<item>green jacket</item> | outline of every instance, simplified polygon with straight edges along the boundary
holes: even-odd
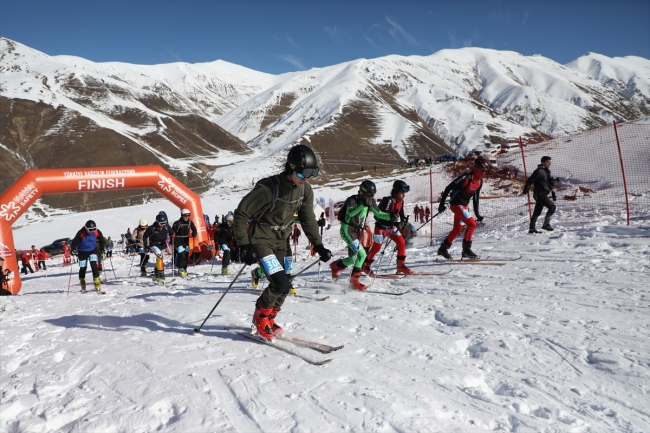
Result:
[[[361,198],[357,195],[349,197],[346,201],[346,212],[344,216],[344,222],[341,223],[340,232],[341,236],[347,241],[350,239],[354,240],[358,239],[360,233],[363,228],[362,225],[366,218],[369,209],[377,218],[389,221],[391,216],[389,213],[381,211],[375,206],[368,207],[362,203]]]
[[[268,210],[247,228],[247,224],[254,214],[272,202],[274,194],[274,185],[271,177],[260,180],[251,191],[242,199],[234,213],[234,225],[236,242],[239,246],[248,244],[274,246],[284,244],[292,232],[292,224],[295,219],[294,214],[297,214],[303,230],[312,245],[321,245],[322,241],[313,209],[314,196],[310,183],[304,183],[304,199],[301,200],[301,188],[296,186],[291,180],[287,181],[281,173],[279,177],[279,190],[278,197],[273,208]]]

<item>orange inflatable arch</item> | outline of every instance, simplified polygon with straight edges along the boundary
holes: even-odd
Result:
[[[19,292],[22,284],[15,253],[12,225],[41,195],[59,193],[115,190],[150,187],[154,189],[179,207],[189,209],[197,229],[196,243],[200,244],[202,255],[208,252],[209,239],[206,230],[200,198],[159,166],[138,166],[35,170],[28,170],[0,196],[0,255],[5,258],[5,268],[12,270],[15,277],[8,282],[8,290],[14,295]]]

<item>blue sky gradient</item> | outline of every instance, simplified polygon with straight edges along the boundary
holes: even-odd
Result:
[[[88,0],[84,1],[40,0],[0,0],[0,35],[12,39],[50,55],[75,55],[97,62],[116,61],[140,64],[156,64],[180,61],[192,63],[208,62],[220,59],[261,71],[275,74],[336,64],[360,58],[375,58],[391,54],[408,55],[428,55],[443,49],[471,46],[515,51],[525,55],[540,54],[563,64],[591,51],[612,57],[632,55],[650,58],[650,0],[589,1],[585,0],[510,1],[474,0],[446,1],[371,1],[367,0],[289,1],[225,1]]]

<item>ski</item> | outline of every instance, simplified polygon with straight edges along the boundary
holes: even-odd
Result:
[[[435,264],[436,263],[446,264],[453,265],[459,264],[466,265],[474,264],[483,265],[488,265],[503,266],[509,264],[509,261],[499,260],[492,260],[487,258],[485,259],[468,259],[436,260]]]
[[[297,294],[295,294],[291,296],[294,296],[300,298],[307,299],[315,301],[324,301],[330,298],[329,294],[323,297],[310,296]]]
[[[309,357],[305,356],[294,350],[290,348],[282,346],[278,344],[273,341],[268,340],[258,335],[253,335],[248,332],[235,330],[234,332],[239,335],[243,336],[249,339],[275,348],[286,353],[297,357],[301,359],[310,364],[319,366],[330,362],[333,360],[330,358],[322,360],[316,360]]]
[[[442,272],[412,272],[414,273],[407,275],[410,276],[438,276],[447,274],[451,272],[452,271],[450,268],[449,270]]]
[[[406,274],[375,274],[372,276],[370,276],[370,278],[383,279],[392,280],[399,279],[403,278],[407,276]]]
[[[86,294],[92,292],[94,292],[101,295],[105,295],[106,293],[105,291],[91,290],[82,289],[81,292],[82,294]]]
[[[344,345],[335,346],[291,336],[284,333],[275,335],[274,339],[285,341],[296,345],[314,350],[324,354],[333,352],[342,349]],[[225,329],[236,331],[247,332],[251,335],[259,335],[250,333],[252,332],[252,326],[249,328],[232,324]]]
[[[409,288],[408,290],[401,292],[379,291],[381,290],[368,290],[358,291],[364,293],[381,294],[399,296],[401,296],[410,292],[411,291]]]

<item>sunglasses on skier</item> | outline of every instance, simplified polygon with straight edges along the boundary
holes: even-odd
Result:
[[[303,179],[317,176],[319,172],[319,168],[317,167],[315,168],[304,168],[301,173],[300,173],[296,171],[296,176],[301,179]]]

